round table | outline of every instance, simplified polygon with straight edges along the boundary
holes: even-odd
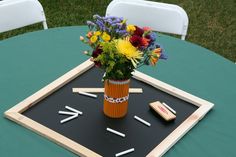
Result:
[[[20,156],[28,157],[47,156],[67,157],[76,155],[50,141],[23,127],[5,118],[3,114],[4,112],[25,98],[31,95],[57,78],[87,59],[87,58],[82,52],[90,48],[78,40],[80,35],[84,35],[87,30],[87,26],[74,26],[72,27],[64,27],[38,31],[21,35],[0,41],[0,110],[1,114],[0,123],[0,152],[1,156],[17,157]],[[236,75],[236,68],[235,64],[206,49],[191,43],[172,37],[164,35],[159,35],[158,41],[165,49],[169,57],[167,61],[160,61],[156,67],[142,67],[139,70],[149,75],[192,94],[209,101],[215,104],[213,110],[208,113],[204,119],[200,122],[191,130],[164,155],[166,156],[180,157],[219,156],[236,156],[235,146],[236,144],[236,118],[235,114],[236,108],[236,85],[235,81]]]

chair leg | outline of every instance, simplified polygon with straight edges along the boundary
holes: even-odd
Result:
[[[42,22],[43,26],[44,29],[48,29],[48,27],[46,21],[44,21]]]

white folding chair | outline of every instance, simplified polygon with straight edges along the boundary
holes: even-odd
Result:
[[[156,2],[141,0],[113,0],[108,6],[106,12],[106,16],[116,16],[123,17],[128,20],[127,22],[131,24],[137,25],[142,27],[147,26],[151,27],[153,30],[161,32],[174,34],[181,35],[181,39],[185,41],[185,36],[187,35],[188,23],[188,17],[184,9],[176,5]]]
[[[42,22],[43,26],[44,29],[48,29],[45,16],[44,11],[42,6],[38,0],[14,0],[16,1],[10,0],[2,0],[4,1],[0,1],[0,33],[30,25],[37,23]]]

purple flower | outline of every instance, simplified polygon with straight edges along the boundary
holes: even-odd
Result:
[[[111,29],[110,28],[106,28],[106,32],[110,33],[111,31]]]
[[[150,42],[149,47],[148,45],[148,50],[151,51],[157,48],[160,48],[158,47],[159,45],[158,44],[154,42]]]
[[[112,27],[116,27],[118,25],[116,23],[112,23],[111,25]]]
[[[156,33],[152,32],[148,34],[144,37],[150,40],[150,41],[148,46],[150,50],[155,50],[153,49],[158,48],[159,45],[155,43],[156,37]]]
[[[165,53],[164,49],[162,48],[161,52],[160,59],[162,59],[166,60],[168,57]]]
[[[99,28],[100,30],[105,31],[105,26],[103,22],[99,20],[96,20],[95,22]]]
[[[102,19],[102,17],[96,14],[92,16],[94,17],[92,18],[97,19]]]
[[[117,17],[117,20],[118,18],[120,22],[123,21],[123,17]]]
[[[156,33],[153,32],[149,34],[150,38],[151,41],[155,41],[156,39]]]
[[[126,30],[122,30],[118,33],[123,34],[127,33],[127,31]]]
[[[118,28],[119,29],[124,29],[123,24],[119,23],[117,24]]]
[[[113,19],[113,23],[119,23],[123,20],[119,19],[115,19],[114,21]]]
[[[96,24],[91,21],[87,21],[87,25],[90,26],[96,26],[94,25]]]
[[[128,31],[124,30],[117,29],[116,32],[117,33],[121,35],[123,35],[127,33],[127,32]]]
[[[107,22],[110,26],[112,24],[112,20],[110,19],[106,20],[103,21]]]
[[[107,16],[103,18],[105,19],[103,20],[106,20],[114,18],[116,16]]]
[[[108,16],[103,18],[104,20],[105,21],[109,21],[109,23],[114,23],[112,24],[116,23],[120,23],[124,20],[123,19],[122,17],[111,16]]]

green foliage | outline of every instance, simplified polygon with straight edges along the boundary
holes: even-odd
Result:
[[[102,66],[101,68],[105,70],[106,74],[107,75],[103,78],[106,79],[115,79],[113,80],[129,79],[131,76],[131,72],[132,72],[134,67],[133,66],[129,60],[121,54],[116,52],[115,43],[116,45],[115,41],[111,41],[113,42],[104,42],[100,45],[103,46],[103,53],[96,58],[95,60],[101,62]]]
[[[111,41],[113,42],[103,42],[100,44],[103,48],[103,51],[107,53],[109,53],[110,57],[114,58],[114,54],[113,56],[114,52],[116,52],[116,45],[115,41]]]

